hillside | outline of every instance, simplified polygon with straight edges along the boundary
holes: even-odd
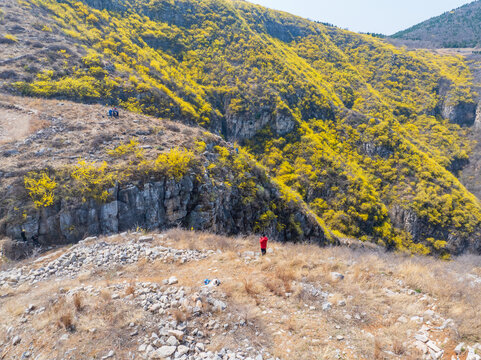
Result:
[[[231,238],[175,229],[165,233],[128,232],[108,237],[90,238],[70,247],[57,248],[24,262],[5,266],[0,273],[0,359],[158,359],[207,360],[336,359],[442,359],[479,360],[481,325],[480,317],[481,271],[478,257],[461,257],[449,262],[427,258],[407,257],[371,250],[354,250],[338,247],[324,249],[314,245],[270,244],[267,256],[260,257],[257,237]],[[220,280],[220,286],[204,286],[205,278]]]
[[[264,231],[283,240],[308,239],[322,243],[351,238],[374,242],[390,248],[446,257],[466,251],[481,253],[480,233],[481,209],[479,201],[455,177],[467,162],[473,144],[465,139],[475,121],[477,105],[470,71],[463,58],[396,48],[383,40],[334,28],[240,1],[209,0],[103,1],[7,0],[2,3],[0,77],[2,90],[11,94],[101,104],[119,104],[124,110],[178,121],[195,128],[199,126],[217,135],[196,131],[182,140],[195,155],[174,152],[175,162],[167,166],[169,149],[139,154],[127,134],[103,147],[112,154],[106,158],[97,151],[93,140],[74,154],[90,161],[66,168],[55,160],[36,167],[25,179],[31,163],[24,161],[34,154],[25,140],[9,141],[2,148],[5,157],[18,156],[17,173],[0,169],[3,173],[14,174],[16,186],[3,194],[1,232],[19,239],[22,225],[46,243],[54,238],[71,241],[87,235],[117,230],[117,226],[89,226],[88,213],[117,214],[124,205],[138,215],[129,213],[127,223],[131,228],[148,207],[118,194],[133,186],[140,192],[149,191],[152,181],[163,181],[175,187],[189,183],[181,195],[193,200],[179,215],[183,226],[231,233]],[[208,188],[212,178],[219,183],[210,190],[213,198],[222,187],[221,203],[229,203],[230,192],[240,193],[238,207],[225,212],[194,190]],[[44,140],[58,144],[60,154],[70,148],[64,141],[70,130]],[[129,114],[122,128],[136,133],[135,115]],[[178,220],[174,215],[171,222],[146,221],[150,228],[171,226]],[[102,128],[111,121],[97,116],[92,119],[94,127]],[[81,212],[63,216],[67,203]],[[71,122],[84,120],[75,113],[68,113]],[[250,208],[237,219],[234,215],[247,204]],[[228,143],[208,140],[220,134]],[[151,119],[151,130],[165,121]],[[210,221],[194,220],[208,212]],[[185,164],[176,172],[177,160]],[[56,227],[46,220],[54,216]]]
[[[270,179],[263,168],[243,150],[235,152],[233,147],[217,136],[206,133],[201,129],[128,112],[113,120],[108,118],[104,106],[11,97],[6,97],[6,102],[0,103],[0,115],[5,108],[34,125],[31,133],[13,146],[9,143],[0,147],[2,162],[0,173],[1,183],[0,231],[12,238],[18,238],[23,228],[28,238],[37,234],[42,244],[62,244],[80,241],[86,234],[113,233],[138,228],[167,228],[179,226],[201,230],[209,229],[224,234],[251,233],[269,227],[269,232],[280,241],[298,241],[310,239],[321,244],[337,242],[324,227],[321,220],[310,211],[300,198]]]
[[[426,46],[449,48],[472,48],[481,46],[481,2],[477,0],[436,17],[427,20],[421,23],[392,35],[392,38],[399,39],[419,41]]]

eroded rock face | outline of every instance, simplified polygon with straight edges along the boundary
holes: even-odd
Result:
[[[389,215],[394,226],[403,230],[410,234],[415,243],[422,243],[426,238],[441,239],[446,239],[447,243],[446,250],[455,255],[461,254],[467,251],[471,251],[477,253],[481,252],[481,241],[471,238],[464,237],[454,233],[448,229],[436,226],[416,214],[414,210],[403,208],[400,206],[392,206],[389,210]]]
[[[286,109],[281,110],[277,109],[275,110],[270,108],[259,109],[259,113],[246,112],[244,113],[232,113],[228,105],[226,107],[225,120],[225,124],[222,126],[213,122],[212,126],[214,131],[222,133],[228,139],[243,140],[253,138],[258,132],[266,127],[270,128],[275,136],[283,136],[293,131],[297,123],[290,111]]]
[[[476,130],[481,130],[481,100],[478,104],[476,112],[475,123],[474,121],[474,126]]]
[[[461,126],[473,126],[477,117],[477,104],[474,102],[460,102],[455,105],[448,105],[443,107],[442,113],[443,117],[447,118],[452,123],[457,124]]]
[[[440,115],[453,123],[463,126],[474,126],[477,116],[478,104],[473,100],[469,100],[462,101],[452,98],[456,95],[452,91],[452,83],[446,79],[441,79],[438,83],[438,88],[437,90],[440,100],[435,110],[433,115]]]
[[[269,183],[262,184],[264,190],[262,194],[248,204],[237,188],[198,181],[194,175],[188,175],[178,181],[171,179],[153,182],[131,184],[111,189],[112,200],[102,205],[92,200],[78,204],[68,204],[62,200],[53,206],[39,210],[36,217],[29,217],[21,224],[7,224],[5,233],[9,237],[19,239],[22,227],[26,232],[28,238],[38,234],[40,242],[44,244],[62,244],[76,242],[89,235],[110,234],[138,228],[149,229],[163,229],[180,226],[190,229],[211,231],[231,235],[256,231],[261,215],[267,211],[271,202],[280,202],[279,190]],[[277,218],[264,230],[272,236],[281,241],[294,241],[309,240],[321,243],[327,242],[324,231],[315,218],[303,212],[298,207],[285,204],[278,206]],[[276,226],[281,224],[289,224],[286,226]]]

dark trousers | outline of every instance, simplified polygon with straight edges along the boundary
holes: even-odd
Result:
[[[266,254],[266,249],[261,249],[261,252],[263,256]]]

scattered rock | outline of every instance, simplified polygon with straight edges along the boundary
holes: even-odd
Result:
[[[458,344],[454,350],[454,352],[458,355],[459,355],[463,352],[465,351],[465,343],[463,342],[459,344]]]
[[[171,336],[167,339],[166,344],[168,345],[177,347],[179,345],[179,341],[173,336]]]
[[[12,345],[14,346],[18,345],[21,341],[21,337],[17,335],[18,336],[15,336],[12,340]]]
[[[476,350],[472,347],[468,347],[468,354],[466,358],[466,360],[481,360],[481,356],[480,356],[476,354]]]
[[[322,304],[322,309],[323,311],[327,311],[331,310],[332,306],[333,305],[329,302],[326,302]]]
[[[177,347],[177,354],[178,356],[176,357],[180,357],[188,353],[189,352],[189,348],[187,346],[181,345]]]
[[[424,343],[428,342],[429,338],[424,334],[417,334],[413,337],[417,340]]]
[[[155,351],[152,358],[155,359],[164,359],[171,356],[171,355],[175,353],[176,349],[176,347],[174,346],[163,346],[161,347]]]
[[[108,354],[102,357],[102,360],[108,359],[113,357],[115,354],[116,353],[112,350],[110,350]]]
[[[337,281],[339,281],[344,279],[344,275],[341,274],[337,272],[331,272],[331,276],[332,280]]]
[[[16,149],[10,149],[12,150],[7,150],[3,152],[3,156],[6,157],[14,156],[15,155],[19,154],[19,151]]]
[[[168,334],[175,337],[178,341],[182,341],[184,336],[184,332],[179,330],[170,330],[169,329]]]
[[[151,242],[153,241],[153,237],[151,236],[142,236],[141,237],[140,236],[138,240],[140,243],[147,242]]]

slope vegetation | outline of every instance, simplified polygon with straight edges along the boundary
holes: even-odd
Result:
[[[452,48],[460,48],[477,47],[481,45],[480,35],[481,35],[481,1],[473,1],[473,2],[425,21],[412,27],[394,34],[392,37],[398,39],[421,41],[435,47]]]
[[[471,143],[465,140],[466,126],[474,123],[476,106],[471,88],[471,73],[462,58],[398,49],[377,38],[355,34],[240,1],[209,0],[93,1],[22,0],[19,5],[10,1],[3,7],[4,54],[13,54],[3,61],[3,90],[31,96],[65,98],[86,102],[114,102],[129,110],[199,125],[243,146],[242,153],[253,155],[286,194],[299,198],[313,214],[339,237],[354,237],[395,248],[444,256],[466,250],[480,252],[478,229],[481,219],[481,208],[478,200],[464,188],[454,175],[467,161]],[[31,28],[40,38],[57,39],[56,45],[34,50],[26,33],[11,25],[15,14],[24,14],[24,29]],[[264,217],[266,231],[274,231],[271,221],[278,215],[271,209]],[[222,161],[223,155],[218,150],[223,168],[238,166],[235,161]],[[250,189],[257,195],[264,190],[251,183]],[[38,58],[38,66],[32,67],[30,57]],[[243,174],[247,169],[237,168],[236,173]],[[36,15],[33,25],[26,20]],[[20,49],[29,56],[17,56]]]
[[[324,227],[322,220],[311,211],[298,195],[272,180],[252,156],[242,150],[237,152],[219,137],[205,132],[201,129],[126,112],[114,121],[107,118],[105,107],[64,102],[32,100],[28,98],[7,97],[7,101],[19,116],[29,108],[45,126],[24,139],[0,146],[1,165],[0,170],[0,232],[18,240],[23,228],[28,238],[37,234],[41,244],[58,244],[76,242],[89,234],[112,233],[138,228],[148,229],[181,226],[191,229],[208,229],[226,234],[248,233],[267,230],[280,241],[298,241],[310,239],[324,244],[335,240]],[[24,250],[24,242],[19,242],[19,251]]]

